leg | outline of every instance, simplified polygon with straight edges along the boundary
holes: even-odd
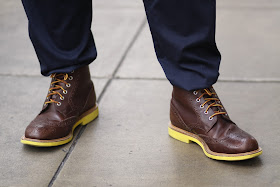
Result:
[[[22,0],[29,20],[29,33],[39,60],[41,64],[41,71],[43,75],[51,75],[51,84],[43,107],[41,111],[37,116],[27,127],[24,135],[21,140],[22,143],[34,146],[41,146],[45,147],[62,145],[72,140],[74,129],[79,125],[85,125],[96,118],[98,115],[98,108],[96,104],[96,99],[94,86],[91,80],[88,64],[92,62],[96,57],[96,52],[91,30],[92,9],[91,0],[85,0],[81,1],[75,0]]]
[[[167,0],[144,0],[145,7],[148,20],[153,39],[156,52],[159,61],[167,77],[173,86],[174,85],[189,90],[204,88],[211,86],[215,83],[219,75],[218,71],[221,57],[215,42],[215,0],[173,0],[172,2]]]
[[[86,0],[81,1],[73,0],[44,0],[40,1],[32,0],[22,0],[29,22],[29,32],[30,38],[33,44],[41,66],[41,73],[46,76],[47,76],[53,73],[66,72],[70,72],[73,70],[89,64],[95,59],[97,54],[91,30],[92,12],[92,0]]]
[[[252,158],[260,155],[262,151],[257,142],[253,137],[239,128],[232,122],[212,86],[216,81],[219,75],[218,71],[221,57],[215,42],[215,0],[144,0],[148,20],[153,39],[157,57],[163,68],[167,77],[173,86],[173,91],[170,108],[170,115],[171,123],[169,127],[169,133],[171,137],[187,143],[191,141],[198,143],[203,149],[205,155],[212,159],[223,160],[242,160]]]

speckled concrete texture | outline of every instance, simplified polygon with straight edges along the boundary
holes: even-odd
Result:
[[[66,145],[53,148],[37,148],[22,145],[19,140],[30,121],[38,114],[45,98],[50,79],[40,76],[39,64],[28,36],[27,20],[20,1],[1,1],[0,6],[0,113],[0,186],[54,186],[58,187],[81,186],[115,186],[119,187],[130,186],[164,186],[168,187],[203,186],[280,186],[280,154],[278,150],[280,139],[280,97],[279,48],[280,38],[280,2],[276,0],[229,0],[217,1],[217,44],[223,56],[220,72],[221,76],[215,88],[232,119],[243,129],[257,138],[264,152],[261,156],[250,160],[237,162],[223,162],[211,160],[204,155],[200,147],[194,143],[186,144],[168,137],[167,128],[169,120],[169,104],[172,87],[166,79],[154,53],[151,35],[147,24],[142,1],[120,0],[93,0],[93,22],[92,27],[98,51],[98,58],[90,67],[98,98],[101,115],[93,122],[82,128],[76,129],[74,141]]]

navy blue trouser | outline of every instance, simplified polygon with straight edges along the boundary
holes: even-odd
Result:
[[[152,36],[157,57],[169,81],[174,85],[189,90],[204,88],[208,87],[216,82],[219,74],[219,66],[221,57],[216,45],[215,40],[216,0],[143,0]],[[90,64],[96,58],[97,54],[91,30],[92,12],[92,0],[22,0],[29,22],[29,34],[39,60],[41,67],[41,73],[46,76],[54,73],[63,72],[67,73],[82,66]]]

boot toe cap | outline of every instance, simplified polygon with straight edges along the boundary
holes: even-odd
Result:
[[[57,138],[54,134],[54,130],[46,124],[39,124],[31,123],[26,129],[25,133],[25,137],[31,139],[47,140]]]
[[[51,120],[41,117],[36,117],[29,125],[26,129],[25,133],[25,137],[30,139],[47,140],[52,140],[66,137],[67,136],[71,133],[72,129],[73,126],[76,120],[77,120],[76,117],[71,117],[67,119],[61,121]]]
[[[247,138],[246,138],[239,148],[240,150],[240,152],[249,152],[254,151],[260,148],[259,147],[257,140],[253,137],[251,136]]]
[[[235,154],[241,153],[245,153],[257,150],[259,149],[259,146],[257,141],[254,137],[242,130],[238,128],[237,128],[235,132],[234,132],[230,135],[227,143],[229,143],[233,149],[232,150],[233,152],[231,153],[237,153]]]

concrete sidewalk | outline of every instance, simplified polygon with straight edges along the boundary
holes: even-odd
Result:
[[[74,141],[64,146],[49,148],[38,148],[21,145],[20,139],[27,125],[38,113],[43,103],[50,80],[40,75],[39,66],[27,32],[27,20],[20,1],[0,1],[0,85],[1,89],[0,102],[0,172],[0,186],[102,186],[248,186],[280,186],[280,153],[278,149],[280,140],[280,75],[279,71],[280,65],[280,24],[280,0],[228,0],[218,1],[217,22],[217,43],[223,56],[219,82],[214,86],[232,118],[243,129],[256,137],[264,151],[263,155],[251,160],[236,162],[223,162],[207,159],[198,145],[181,143],[169,137],[167,131],[169,119],[169,102],[172,88],[166,79],[154,53],[153,46],[141,0],[136,1],[126,0],[94,0],[93,30],[99,55],[97,60],[90,66],[97,92],[100,109],[100,117],[85,127],[76,129]]]

